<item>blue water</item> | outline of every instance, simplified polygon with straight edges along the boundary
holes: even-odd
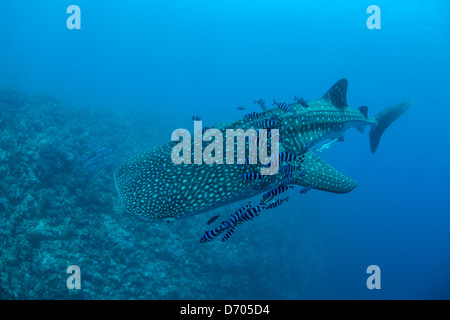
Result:
[[[164,299],[176,298],[321,299],[446,299],[450,298],[450,223],[448,193],[449,170],[448,123],[450,112],[448,106],[450,39],[447,17],[450,7],[447,0],[426,1],[246,1],[85,1],[18,1],[3,3],[0,13],[0,86],[17,89],[24,93],[44,93],[76,106],[122,114],[124,123],[130,117],[148,117],[148,122],[140,128],[143,139],[134,143],[150,147],[156,143],[143,140],[151,133],[156,140],[167,141],[175,128],[192,128],[191,116],[199,113],[206,125],[239,119],[243,113],[235,108],[241,104],[249,111],[258,110],[253,99],[289,101],[296,95],[308,100],[320,98],[338,79],[347,78],[349,82],[347,100],[350,107],[369,106],[369,116],[400,102],[412,100],[415,104],[383,134],[377,154],[371,155],[368,136],[350,129],[343,143],[336,143],[320,155],[332,165],[358,182],[358,187],[349,194],[334,194],[318,191],[297,195],[268,219],[256,221],[229,242],[212,244],[206,249],[198,241],[211,214],[193,218],[186,230],[182,223],[161,227],[160,232],[150,232],[145,223],[131,217],[118,215],[110,208],[105,209],[105,216],[127,224],[121,230],[134,240],[159,242],[161,251],[181,250],[177,256],[150,254],[131,266],[124,260],[115,261],[118,280],[133,288],[113,296],[98,277],[89,277],[89,265],[80,258],[90,249],[90,258],[105,250],[102,243],[112,238],[108,223],[88,227],[98,229],[98,247],[72,246],[65,262],[63,244],[59,256],[45,255],[65,265],[78,264],[89,281],[81,290],[91,290],[83,298]],[[41,290],[12,293],[11,279],[17,278],[21,263],[29,262],[26,257],[9,265],[6,248],[0,258],[3,267],[1,298],[73,298],[65,287],[65,270],[46,269],[46,273],[28,275],[42,284],[56,271],[63,285],[48,296]],[[381,270],[381,290],[369,290],[366,286],[366,267],[377,264]],[[67,7],[72,4],[81,7],[81,30],[70,30],[66,27]],[[367,29],[367,7],[374,4],[381,8],[381,30]],[[151,263],[170,265],[157,281],[141,274],[142,270],[152,273]],[[20,246],[11,239],[17,236],[13,228],[1,234],[3,246]],[[167,270],[184,270],[189,263],[196,265],[193,276],[170,274]],[[125,270],[134,270],[141,275],[140,281],[132,282]],[[202,295],[195,288],[215,287],[214,295]],[[46,247],[32,247],[29,257],[36,258]],[[87,201],[75,204],[81,216],[85,207]],[[1,211],[2,220],[10,220],[9,211]],[[147,285],[158,289],[149,297]],[[74,214],[62,209],[61,217]],[[45,208],[39,221],[45,224]],[[113,136],[117,131],[112,126],[108,132]],[[178,290],[189,293],[166,295]],[[7,168],[8,162],[4,159],[0,165]],[[47,188],[59,191],[57,184]],[[74,152],[73,159],[83,155]],[[110,192],[111,202],[116,195]],[[19,216],[13,220],[19,225]]]

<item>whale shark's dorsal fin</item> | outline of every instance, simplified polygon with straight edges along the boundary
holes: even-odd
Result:
[[[322,98],[322,99],[330,101],[333,105],[337,107],[342,108],[348,107],[346,97],[348,83],[347,79],[341,79],[334,84],[325,94]]]

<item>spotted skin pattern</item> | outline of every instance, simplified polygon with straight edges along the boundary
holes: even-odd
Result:
[[[239,178],[240,175],[257,172],[262,168],[263,164],[249,165],[226,164],[226,129],[258,129],[254,127],[255,120],[246,118],[230,123],[222,123],[213,126],[222,132],[224,144],[223,149],[224,164],[173,164],[171,157],[172,148],[179,142],[170,142],[137,155],[120,165],[113,174],[120,202],[126,211],[145,221],[172,220],[193,215],[231,203],[249,198],[272,190],[281,185],[286,178],[285,174],[267,175],[257,180],[247,180]],[[350,127],[377,126],[377,118],[369,117],[358,109],[348,108],[346,100],[347,80],[343,79],[335,84],[322,98],[308,101],[307,108],[298,102],[287,105],[298,115],[293,118],[292,113],[275,108],[266,111],[257,121],[279,118],[285,141],[280,144],[280,152],[287,152],[299,156],[304,155],[303,159],[280,163],[280,167],[289,164],[299,168],[291,173],[291,180],[302,186],[313,185],[315,189],[338,193],[351,192],[357,185],[355,181],[339,172],[310,150],[315,145],[327,139],[334,139],[340,136]],[[248,157],[248,139],[245,139],[246,156]],[[201,148],[203,152],[210,142],[204,142]],[[193,156],[195,146],[192,137],[191,151]],[[238,163],[235,151],[234,163]],[[237,142],[235,138],[234,151],[237,147]],[[221,154],[216,149],[215,155]],[[382,135],[377,133],[377,137]]]

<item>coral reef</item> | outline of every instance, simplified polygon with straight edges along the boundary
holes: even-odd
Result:
[[[170,124],[154,115],[138,115],[133,117],[108,111],[71,106],[48,96],[25,94],[19,91],[1,90],[0,95],[0,298],[5,299],[235,299],[258,298],[300,298],[302,293],[297,296],[285,292],[288,281],[306,290],[308,281],[318,262],[308,252],[299,258],[292,254],[292,248],[285,248],[281,243],[295,241],[297,250],[303,251],[300,235],[294,240],[284,238],[278,246],[275,239],[266,236],[261,230],[267,227],[267,220],[261,219],[250,226],[245,226],[224,245],[219,242],[201,246],[199,239],[205,230],[207,218],[219,213],[225,218],[234,207],[225,207],[210,213],[170,223],[148,224],[123,213],[118,205],[112,174],[114,167],[123,159],[138,151],[143,150],[167,140]],[[66,287],[67,267],[74,264],[81,268],[81,290],[70,290]],[[292,275],[282,289],[277,285],[278,279],[272,272],[288,273],[292,265],[298,265],[298,273]],[[281,225],[274,223],[270,232],[283,232]],[[104,156],[104,147],[112,151]]]

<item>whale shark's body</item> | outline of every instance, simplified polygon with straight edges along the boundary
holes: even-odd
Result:
[[[252,197],[277,187],[285,181],[286,175],[279,174],[269,175],[257,180],[245,180],[238,177],[245,173],[259,171],[261,164],[240,165],[236,164],[188,164],[174,164],[170,154],[177,142],[170,142],[135,156],[119,166],[114,173],[115,181],[120,200],[125,210],[143,220],[148,221],[164,220],[168,221],[196,214],[227,204]],[[316,189],[337,193],[351,192],[357,185],[355,181],[339,172],[320,158],[314,148],[327,139],[342,141],[344,131],[354,127],[362,132],[365,126],[370,126],[370,142],[372,153],[376,151],[381,135],[390,124],[409,108],[410,102],[402,103],[384,110],[374,117],[368,117],[366,106],[355,109],[348,107],[346,102],[347,80],[343,79],[332,86],[322,98],[304,103],[294,103],[288,105],[290,112],[276,108],[268,110],[256,120],[243,119],[230,123],[217,124],[213,127],[219,130],[226,136],[225,129],[254,129],[256,121],[275,118],[280,120],[280,136],[283,140],[280,144],[280,151],[287,152],[296,155],[304,155],[303,160],[295,160],[289,163],[299,167],[290,177],[297,185],[310,186]],[[203,151],[207,143],[202,144]]]

